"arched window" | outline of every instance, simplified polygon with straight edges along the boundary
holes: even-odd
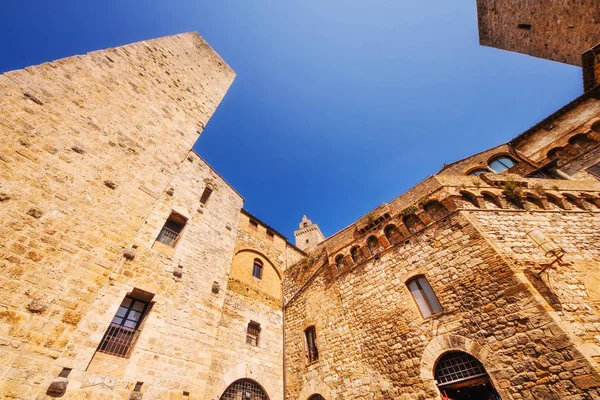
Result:
[[[350,253],[352,259],[354,263],[357,263],[361,261],[363,257],[359,247],[357,246],[355,246],[351,248]]]
[[[427,318],[432,315],[444,311],[428,281],[423,275],[412,279],[407,282],[407,286],[411,293],[423,318]]]
[[[513,159],[507,156],[499,156],[492,159],[489,164],[489,167],[497,173],[500,173],[505,171],[513,167],[516,163]]]
[[[304,330],[305,337],[306,351],[307,361],[310,363],[317,361],[319,356],[317,345],[316,330],[315,326],[310,326]]]
[[[307,399],[309,400],[325,400],[324,397],[319,394],[314,394]]]
[[[376,237],[374,236],[370,236],[367,240],[367,246],[371,254],[374,255],[378,252],[379,248],[379,243]]]
[[[263,269],[263,263],[260,259],[256,258],[257,259],[254,259],[253,267],[252,276],[258,278],[258,279],[262,279]]]
[[[396,226],[391,224],[391,225],[386,226],[384,230],[384,233],[390,244],[394,244],[398,243],[401,239],[401,234],[399,230]]]
[[[468,173],[468,175],[473,176],[478,176],[484,173],[489,173],[490,171],[484,168],[478,168]]]
[[[220,398],[220,400],[268,400],[268,396],[264,390],[260,385],[253,381],[248,379],[242,379],[235,382],[229,386]]]
[[[336,256],[335,261],[336,267],[338,271],[342,271],[346,265],[344,256],[341,254],[340,254]]]

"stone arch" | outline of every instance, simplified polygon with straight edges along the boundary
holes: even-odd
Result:
[[[536,195],[532,193],[526,193],[525,196],[525,201],[530,204],[530,207],[536,209],[544,210],[546,208],[545,207],[541,199]]]
[[[229,274],[229,279],[247,287],[245,288],[252,288],[268,295],[275,299],[280,299],[282,295],[281,288],[282,274],[278,267],[265,254],[252,248],[244,248],[237,251],[233,257]],[[256,258],[262,262],[262,271],[260,277],[254,276],[253,271]]]
[[[335,258],[335,262],[336,268],[338,272],[343,270],[346,266],[346,263],[345,258],[343,254],[338,254]]]
[[[566,209],[562,199],[554,195],[548,194],[546,194],[546,199],[547,197],[548,204],[552,204],[555,208],[563,210]]]
[[[388,240],[389,243],[393,245],[394,244],[398,243],[401,241],[402,237],[401,233],[397,226],[393,224],[388,224],[384,229],[384,234]]]
[[[448,214],[448,210],[440,201],[436,200],[432,200],[428,202],[423,206],[424,210],[429,216],[432,220],[437,220]]]
[[[480,208],[480,206],[476,196],[472,193],[464,190],[460,192],[461,198],[463,202],[467,202],[472,205],[478,208]]]
[[[600,133],[600,120],[592,124],[591,129],[593,131],[597,133]]]
[[[562,193],[563,197],[565,198],[567,202],[571,204],[572,208],[575,209],[586,210],[586,208],[583,203],[583,202],[580,198],[575,195],[568,193]]]
[[[490,208],[495,209],[493,208],[501,209],[503,208],[498,196],[490,192],[482,192],[482,196],[484,201],[486,204],[487,208]]]
[[[377,255],[382,249],[382,247],[378,239],[375,235],[372,235],[367,238],[366,245],[371,255]]]
[[[273,268],[279,277],[280,281],[282,278],[282,272],[270,259],[270,258],[263,253],[257,250],[250,248],[244,248],[237,250],[234,255],[234,257],[241,253],[248,252],[253,253],[256,255],[260,256],[263,261],[264,261]]]
[[[330,400],[334,398],[332,394],[331,389],[323,382],[312,379],[303,386],[297,399],[300,400],[307,400],[311,398],[311,396],[318,394],[325,398],[326,400]]]
[[[548,151],[547,156],[547,157],[549,160],[553,160],[559,158],[563,156],[565,152],[565,149],[562,147],[555,147]]]
[[[262,388],[267,395],[268,399],[269,394],[278,393],[279,389],[272,384],[271,380],[267,379],[263,379],[254,372],[256,369],[245,363],[239,363],[228,370],[222,375],[220,379],[215,382],[215,387],[212,398],[219,399],[232,384],[241,380],[249,380],[254,382]]]
[[[426,226],[425,225],[417,215],[413,214],[409,214],[405,216],[404,216],[402,220],[404,224],[410,233],[414,233],[424,228]]]

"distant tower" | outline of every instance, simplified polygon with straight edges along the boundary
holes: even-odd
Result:
[[[299,226],[300,229],[295,231],[294,234],[297,247],[303,250],[309,250],[313,248],[325,239],[323,235],[318,226],[319,225],[314,224],[304,215]]]

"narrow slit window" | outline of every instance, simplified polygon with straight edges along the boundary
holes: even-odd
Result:
[[[421,276],[413,279],[408,282],[407,285],[423,318],[427,318],[434,314],[442,312],[443,309],[429,283],[425,277]]]
[[[253,265],[253,267],[252,276],[258,278],[258,279],[262,279],[263,269],[263,263],[261,260],[257,259],[255,259]]]
[[[261,329],[261,327],[259,323],[252,321],[250,321],[247,327],[246,342],[246,343],[251,345],[253,346],[257,346],[259,345],[259,341]]]
[[[200,201],[201,204],[206,204],[211,195],[213,191],[211,188],[207,187],[206,186],[201,196]]]
[[[308,362],[310,363],[318,360],[318,350],[316,342],[316,330],[314,326],[312,326],[305,329],[306,350]]]
[[[129,358],[140,332],[140,325],[148,310],[148,302],[143,301],[127,295],[123,300],[108,328],[97,350],[100,352],[124,358]]]
[[[178,241],[185,225],[188,219],[175,212],[172,212],[163,227],[156,240],[166,245],[174,248]]]
[[[532,26],[533,25],[525,23],[521,23],[517,25],[518,30],[519,29],[526,30],[531,30]]]

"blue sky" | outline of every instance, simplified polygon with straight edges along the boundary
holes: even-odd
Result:
[[[331,235],[385,201],[389,201],[450,162],[509,140],[582,93],[580,68],[479,46],[475,0],[461,1],[435,0],[362,0],[169,0],[40,1],[5,0],[0,18],[0,72],[90,51],[187,31],[198,31],[239,75],[194,148],[246,198],[246,208],[291,239],[303,213],[319,224],[325,236]]]

